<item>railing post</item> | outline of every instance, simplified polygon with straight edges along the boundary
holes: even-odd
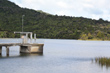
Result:
[[[36,34],[34,34],[34,40],[36,44]]]
[[[30,36],[32,40],[32,32],[30,35]]]
[[[32,32],[30,35],[30,43],[32,43]]]
[[[26,43],[28,43],[28,33],[26,33]]]
[[[36,34],[34,34],[34,38],[36,41]]]

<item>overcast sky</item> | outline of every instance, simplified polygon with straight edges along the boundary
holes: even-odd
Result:
[[[21,7],[23,7],[36,10],[41,10],[48,13],[55,15],[57,14],[58,15],[62,15],[71,16],[80,17],[80,16],[89,18],[96,19],[103,18],[105,20],[109,20],[110,22],[110,0],[9,0],[15,3]]]

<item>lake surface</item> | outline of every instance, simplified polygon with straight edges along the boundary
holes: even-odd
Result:
[[[20,54],[19,51],[19,46],[10,47],[10,56],[8,57],[6,57],[6,49],[4,46],[2,52],[3,52],[1,57],[0,58],[0,73],[110,73],[110,68],[106,68],[106,66],[101,66],[93,61],[91,60],[94,59],[97,57],[110,57],[110,41],[89,41],[71,40],[65,40],[47,39],[43,39],[44,41],[44,50],[43,54],[32,54],[28,55]],[[0,42],[4,42],[2,41],[4,40],[0,41]],[[7,41],[10,42],[10,40]]]

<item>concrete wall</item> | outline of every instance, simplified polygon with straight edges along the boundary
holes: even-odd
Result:
[[[42,45],[35,44],[37,45],[26,45],[20,46],[20,53],[43,53],[43,45],[44,47],[43,43]]]
[[[31,52],[34,53],[39,52],[40,53],[41,52],[42,54],[43,50],[43,46],[41,45],[37,46],[31,46]]]
[[[32,46],[26,45],[22,45],[24,46],[20,46],[20,53],[31,53],[30,48]]]

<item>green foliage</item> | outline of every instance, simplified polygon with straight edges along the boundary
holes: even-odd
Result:
[[[87,40],[88,38],[86,34],[82,34],[81,37],[82,40]]]
[[[8,38],[6,37],[10,38],[14,38],[15,36],[16,35],[12,32],[4,31],[0,31],[0,38]]]
[[[88,39],[93,39],[93,35],[92,37],[91,33],[88,33]]]
[[[6,36],[6,32],[4,31],[0,31],[0,38],[5,38]]]
[[[102,38],[103,40],[104,36],[104,32],[103,34],[100,30],[99,32],[98,30],[97,37],[101,39]]]
[[[0,37],[18,37],[18,35],[14,35],[13,32],[16,31],[20,31],[22,30],[21,25],[22,27],[22,15],[25,15],[24,20],[24,31],[32,32],[36,33],[38,38],[46,38],[63,39],[91,39],[95,38],[102,39],[108,39],[110,38],[109,33],[110,35],[110,22],[106,21],[105,21],[101,18],[98,20],[94,20],[86,18],[81,17],[77,17],[63,16],[53,15],[46,13],[42,11],[37,11],[30,9],[25,8],[21,8],[13,3],[7,0],[0,0],[0,30],[2,33],[1,32]],[[6,31],[6,35],[4,35],[3,31]],[[97,32],[98,29],[101,32]]]

